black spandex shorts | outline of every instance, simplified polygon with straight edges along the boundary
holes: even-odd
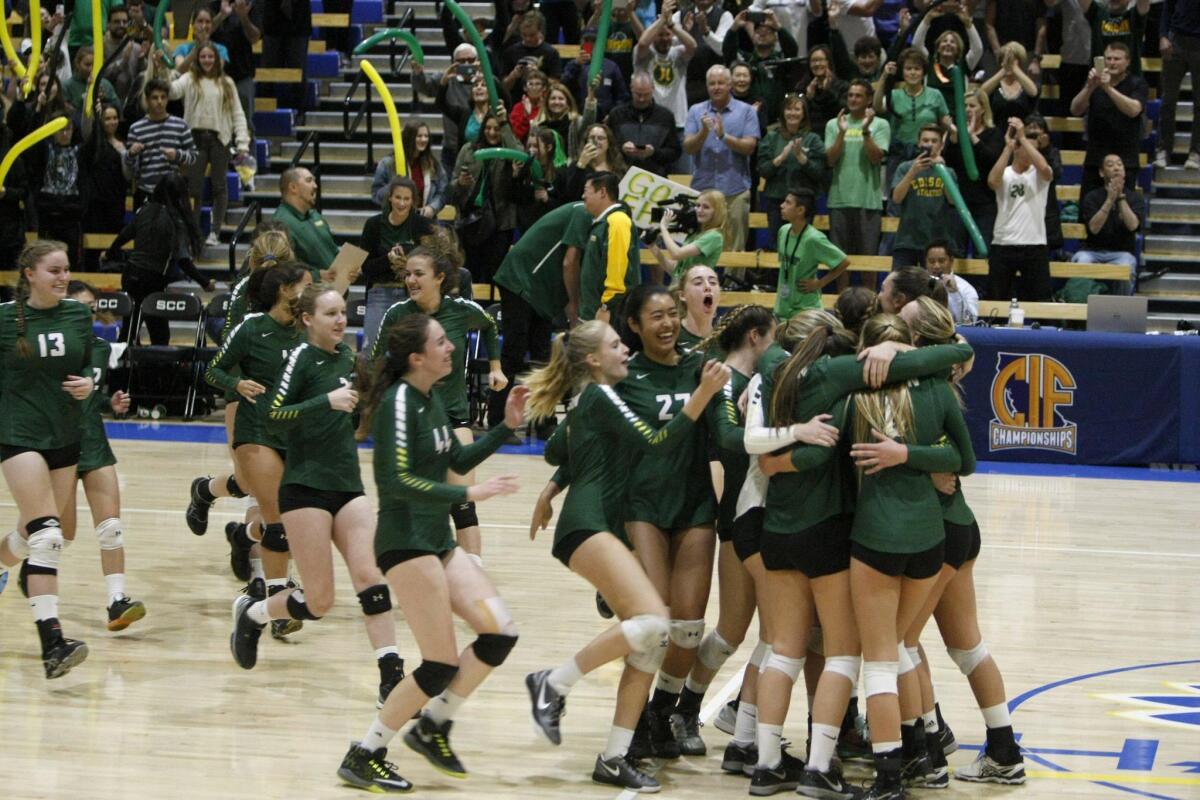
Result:
[[[801,532],[784,534],[763,532],[761,548],[764,565],[768,570],[798,570],[811,580],[846,570],[849,566],[851,517],[843,515],[828,519]]]
[[[569,569],[569,563],[574,553],[585,541],[593,536],[598,535],[602,531],[586,530],[577,530],[568,534],[554,544],[551,554]]]
[[[946,536],[945,541],[945,564],[959,570],[968,561],[974,560],[979,554],[981,547],[981,536],[979,527],[977,522],[973,522],[969,525],[960,525],[945,521],[944,526]]]
[[[36,448],[14,445],[0,445],[0,461],[6,461],[14,457],[27,452],[35,452],[41,454],[51,471],[77,465],[80,459],[81,451],[81,442],[59,448],[40,450]]]
[[[451,549],[439,552],[411,549],[404,549],[400,550],[389,550],[376,557],[377,565],[385,575],[392,568],[404,562],[425,556],[436,556],[444,563],[455,550]]]
[[[266,447],[274,451],[282,461],[286,462],[286,450],[267,445],[262,444],[258,442],[235,442],[231,448],[235,450],[242,446],[251,444]]]
[[[459,428],[465,428],[469,430],[471,429],[471,425],[468,419],[462,418],[458,418],[453,416],[447,415],[449,420],[449,425],[452,431]]]
[[[364,496],[363,492],[351,492],[322,490],[296,484],[283,484],[279,490],[278,500],[280,513],[309,508],[321,509],[334,516],[346,505],[357,498]]]
[[[901,576],[916,580],[926,579],[937,575],[944,563],[945,541],[927,550],[915,553],[886,553],[868,548],[856,542],[851,543],[851,555],[856,559],[879,572],[892,577]]]
[[[737,558],[744,562],[754,555],[760,552],[763,533],[762,527],[766,509],[760,507],[750,509],[733,521],[731,538]]]

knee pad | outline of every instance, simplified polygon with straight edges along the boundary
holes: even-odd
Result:
[[[698,657],[701,663],[707,668],[714,671],[718,671],[735,651],[736,648],[724,640],[717,631],[713,630],[701,641],[698,652]]]
[[[897,680],[899,665],[893,661],[885,662],[865,661],[862,666],[864,691],[867,697],[882,694],[898,694]]]
[[[358,593],[357,596],[364,614],[370,616],[384,613],[391,610],[390,590],[387,584],[376,584]]]
[[[267,524],[262,527],[262,537],[260,541],[261,546],[269,551],[277,553],[287,553],[289,549],[286,532],[283,523],[278,523]]]
[[[901,641],[897,646],[898,666],[898,675],[903,675],[915,669],[915,665],[912,660],[907,649]]]
[[[772,669],[782,673],[788,677],[792,683],[795,683],[803,670],[805,662],[805,658],[794,658],[785,656],[772,652],[762,667],[763,672]]]
[[[248,496],[246,492],[239,485],[234,475],[230,475],[226,482],[226,489],[231,497],[240,499]]]
[[[690,650],[698,648],[703,637],[705,623],[704,619],[694,620],[680,620],[672,619],[669,623],[669,633],[670,641],[680,648]]]
[[[640,671],[652,674],[658,671],[666,652],[669,635],[669,622],[664,618],[653,615],[638,615],[621,623],[622,632],[633,651],[626,657],[626,663]]]
[[[919,646],[906,647],[905,647],[908,656],[915,668],[919,666],[922,662],[922,659],[920,655],[920,650]]]
[[[475,503],[469,501],[451,505],[451,516],[455,526],[456,530],[477,526],[479,525]]]
[[[824,671],[835,673],[845,677],[853,684],[857,679],[862,660],[860,656],[830,656],[826,658]]]
[[[113,517],[105,520],[96,526],[96,532],[101,550],[108,551],[121,549],[123,545],[123,536],[121,519]]]
[[[481,662],[494,668],[502,665],[517,642],[518,637],[514,635],[483,633],[478,635],[472,645],[472,649]]]
[[[55,517],[43,517],[32,520],[26,527],[28,536],[27,541],[29,552],[27,559],[31,567],[41,567],[51,571],[44,574],[56,574],[64,540],[59,519]]]
[[[502,598],[497,596],[484,599],[478,603],[491,619],[494,628],[499,633],[515,637],[517,633],[516,626]]]
[[[770,654],[771,648],[769,644],[761,640],[759,640],[751,654],[749,661],[750,665],[761,671],[763,665]]]
[[[24,561],[28,556],[30,551],[28,544],[18,531],[14,530],[7,535],[4,540],[8,548],[18,561]]]
[[[320,617],[312,613],[306,604],[303,590],[299,589],[295,589],[288,595],[286,603],[287,610],[292,619],[301,620],[308,620],[315,621],[320,619]]]
[[[412,672],[412,677],[425,696],[433,697],[442,693],[451,682],[458,672],[458,666],[440,662],[425,660]]]
[[[949,656],[959,668],[964,676],[969,676],[989,655],[985,644],[982,640],[975,647],[968,650],[964,650],[953,648],[947,648]]]
[[[823,639],[823,631],[819,624],[810,628],[807,650],[814,654],[824,656]]]

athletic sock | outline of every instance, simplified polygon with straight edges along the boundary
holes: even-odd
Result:
[[[679,714],[695,716],[699,714],[700,709],[703,699],[704,691],[707,687],[700,688],[698,691],[692,687],[692,678],[689,676],[686,684],[679,696],[676,708]]]
[[[582,678],[583,674],[577,665],[573,656],[551,671],[547,679],[550,686],[559,694],[564,696],[569,693],[575,684]]]
[[[124,573],[113,573],[115,574],[105,575],[105,580],[108,596],[108,605],[110,606],[118,600],[124,598],[125,578]]]
[[[423,714],[438,725],[452,719],[467,697],[460,696],[447,689],[437,696],[431,699],[427,704]]]
[[[47,651],[62,640],[61,628],[58,618],[58,595],[40,595],[29,598],[29,603],[35,618],[43,653]]]
[[[987,729],[1007,727],[1011,727],[1011,717],[1006,703],[1001,703],[981,710]]]
[[[773,769],[779,766],[782,758],[781,744],[782,740],[782,725],[770,725],[759,722],[757,726],[758,759],[757,766]]]
[[[673,709],[676,705],[685,681],[684,678],[676,677],[660,671],[658,675],[656,687],[648,706],[651,711],[659,713]]]
[[[262,564],[261,558],[250,558],[249,561],[251,569],[251,575],[252,579],[263,579],[265,582],[265,575]]]
[[[213,479],[211,478],[202,482],[197,485],[197,495],[204,501],[211,504],[217,499],[210,487]]]
[[[285,576],[284,578],[269,578],[265,581],[267,589],[268,597],[272,596],[280,591],[284,591],[287,587],[288,580]]]
[[[746,746],[753,745],[755,741],[757,725],[757,706],[742,699],[738,705],[733,742],[739,745]]]
[[[391,645],[379,648],[375,650],[375,657],[377,661],[383,660],[386,656],[391,655],[399,656],[398,646]]]
[[[829,725],[818,723],[812,723],[808,769],[824,772],[828,771],[835,751],[840,730],[838,726]]]
[[[267,624],[270,620],[266,599],[254,602],[248,609],[246,613],[249,618],[256,623],[263,625]]]
[[[254,538],[250,535],[251,522],[236,528],[233,537],[234,542],[243,549],[248,549],[260,541]],[[259,528],[259,534],[260,540],[262,530],[261,525]]]
[[[360,743],[363,748],[373,752],[381,748],[386,748],[397,732],[383,724],[379,717],[377,716]]]
[[[925,712],[921,715],[926,733],[935,733],[938,729],[938,722],[936,712],[932,710],[928,712]]]
[[[608,741],[603,754],[603,758],[608,759],[624,756],[628,751],[634,735],[634,731],[613,725],[610,731]]]

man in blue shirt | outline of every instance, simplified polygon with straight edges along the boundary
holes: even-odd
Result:
[[[750,183],[750,158],[755,151],[761,134],[755,108],[732,97],[730,70],[722,65],[714,65],[706,72],[706,83],[709,99],[689,107],[685,125],[683,150],[694,158],[692,188],[698,191],[715,189],[723,193],[727,200],[729,235],[726,240],[726,250],[744,251],[748,229]]]

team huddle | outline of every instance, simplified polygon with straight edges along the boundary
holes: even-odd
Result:
[[[583,676],[618,658],[624,661],[609,738],[593,765],[592,781],[636,792],[661,790],[643,762],[706,754],[699,709],[710,683],[744,640],[757,610],[757,640],[736,699],[717,716],[716,727],[731,734],[720,768],[748,778],[751,796],[793,790],[811,798],[903,798],[907,787],[946,787],[946,755],[958,747],[938,708],[920,637],[931,617],[977,699],[986,727],[987,747],[954,778],[1015,785],[1026,779],[1001,675],[979,632],[972,575],[981,535],[958,480],[976,466],[956,384],[971,366],[972,349],[958,338],[942,285],[918,267],[889,274],[879,295],[858,288],[842,293],[836,313],[809,309],[783,320],[762,306],[740,305],[717,318],[719,280],[708,266],[688,266],[673,288],[647,283],[605,300],[611,318],[588,320],[555,337],[546,365],[519,376],[502,370],[496,323],[479,305],[455,295],[459,266],[447,248],[431,241],[408,252],[403,272],[408,298],[390,308],[363,355],[347,347],[344,291],[293,258],[286,234],[267,229],[254,238],[247,275],[233,290],[221,348],[204,377],[225,394],[232,471],[193,480],[185,519],[193,534],[206,534],[210,508],[222,497],[248,498],[244,521],[226,525],[231,571],[247,585],[234,601],[230,650],[240,668],[255,668],[262,630],[282,639],[327,614],[334,603],[333,547],[345,560],[379,669],[378,713],[336,770],[342,782],[372,791],[407,792],[414,787],[386,757],[395,735],[447,776],[469,774],[449,741],[454,720],[466,700],[518,645],[517,624],[482,562],[477,503],[518,490],[511,474],[476,482],[472,471],[528,423],[548,433],[545,460],[557,469],[534,507],[531,535],[547,527],[562,493],[550,553],[595,588],[599,613],[617,621],[557,666],[526,675],[534,726],[552,745],[562,743],[567,697]],[[99,413],[128,409],[128,394],[101,395],[110,349],[91,332],[96,291],[70,280],[64,246],[39,240],[22,252],[17,300],[0,306],[0,460],[20,521],[0,545],[0,565],[16,568],[36,619],[47,678],[58,678],[87,658],[86,644],[64,637],[58,619],[57,572],[62,549],[74,537],[75,484],[82,479],[102,551],[110,631],[140,621],[147,609],[124,594],[124,557],[114,464]],[[507,392],[502,420],[473,442],[465,377],[469,333],[482,339],[493,393]],[[801,672],[810,698],[805,751],[790,753],[782,731]],[[405,674],[391,609],[400,608],[420,653],[420,664]],[[358,442],[370,435],[379,509],[372,509],[359,472]],[[717,563],[720,619],[705,631],[714,557]],[[843,767],[875,772],[865,789],[846,780]],[[453,616],[473,628],[475,639],[459,649]]]

